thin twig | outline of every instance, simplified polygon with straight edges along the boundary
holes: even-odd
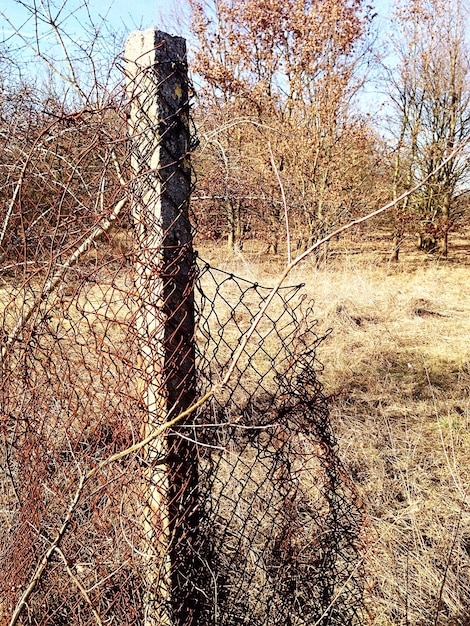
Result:
[[[442,599],[449,569],[451,562],[452,554],[457,541],[457,539],[460,528],[465,501],[462,501],[456,526],[450,547],[448,553],[446,561],[445,568],[440,587],[436,607],[435,618],[433,622],[433,626],[437,626],[438,624],[439,614],[441,610]]]
[[[67,572],[89,606],[95,618],[96,622],[99,626],[103,626],[103,623],[98,613],[94,607],[92,602],[85,588],[77,577],[73,572],[70,567],[65,556],[60,548],[56,547],[55,551],[60,557],[63,561]]]
[[[35,37],[37,46],[35,46],[16,28],[14,23],[9,19],[3,11],[0,11],[0,16],[11,28],[15,33],[15,35],[19,37],[25,46],[32,50],[37,57],[46,63],[49,68],[65,82],[69,83],[76,89],[78,86],[80,96],[83,97],[84,95],[79,86],[75,85],[73,81],[59,70],[57,64],[55,64],[39,49],[39,35],[36,27]]]
[[[26,158],[25,162],[21,170],[20,176],[18,180],[8,206],[0,234],[0,247],[2,246],[9,222],[14,205],[21,190],[26,172],[28,166],[29,166],[32,155],[37,147],[40,146],[42,139],[49,132],[50,126],[48,126],[35,140],[28,154],[25,154]]]
[[[29,161],[27,160],[24,165],[21,172],[20,176],[15,187],[14,192],[12,196],[8,205],[1,232],[0,233],[0,247],[2,246],[3,242],[11,215],[13,208],[20,190],[22,186],[24,177],[26,170]]]

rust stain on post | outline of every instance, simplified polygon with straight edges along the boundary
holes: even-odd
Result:
[[[127,92],[131,103],[130,119],[131,155],[135,178],[132,190],[133,218],[140,251],[135,266],[140,305],[138,328],[141,385],[147,416],[142,433],[144,437],[170,418],[191,406],[195,398],[194,312],[194,287],[195,269],[188,209],[191,184],[191,172],[189,158],[189,115],[186,47],[184,39],[152,29],[130,35],[126,47]],[[197,538],[199,520],[197,454],[196,445],[181,436],[184,430],[168,434],[147,447],[144,456],[143,520],[146,561],[146,626],[165,626],[196,625],[200,614],[197,575]]]

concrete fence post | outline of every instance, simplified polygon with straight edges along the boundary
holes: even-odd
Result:
[[[162,424],[190,406],[195,400],[194,295],[195,267],[188,210],[191,181],[189,154],[190,137],[186,48],[184,39],[151,29],[131,34],[126,45],[127,92],[130,102],[129,128],[134,182],[131,190],[133,206],[132,213],[139,251],[135,264],[136,284],[140,302],[137,323],[140,381],[146,416],[142,436],[146,436]],[[201,597],[197,582],[199,557],[197,548],[199,517],[197,448],[186,436],[184,424],[148,446],[144,455],[143,520],[145,552],[146,626],[195,626],[199,621]]]

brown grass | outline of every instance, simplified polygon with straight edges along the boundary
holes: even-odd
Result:
[[[330,337],[319,346],[318,355],[324,367],[320,377],[331,400],[331,417],[339,440],[341,456],[364,501],[370,521],[369,551],[370,605],[378,626],[434,625],[439,626],[469,626],[468,611],[470,604],[470,511],[467,500],[470,484],[470,368],[469,359],[470,313],[470,264],[466,240],[451,242],[451,257],[445,261],[415,252],[410,241],[405,248],[402,261],[395,265],[388,262],[389,242],[379,235],[367,238],[365,234],[333,242],[328,259],[306,261],[289,277],[292,284],[304,282],[306,294],[313,300],[320,335],[332,329]],[[122,295],[133,288],[116,280],[111,285],[94,282],[79,292],[64,295],[64,333],[71,329],[87,338],[120,335],[119,322],[130,315],[131,308]],[[266,285],[274,284],[286,259],[282,257],[266,257],[257,242],[248,242],[242,252],[228,253],[222,245],[199,245],[200,256],[220,268]],[[31,294],[14,293],[4,285],[0,287],[0,310],[16,297],[16,306],[3,323],[8,329],[13,326]],[[236,321],[241,327],[250,320],[247,310]],[[216,312],[225,319],[230,313],[229,305],[226,310]],[[116,329],[110,329],[113,320],[117,321]],[[239,328],[234,325],[234,338]]]
[[[412,241],[406,244],[400,264],[388,263],[389,242],[377,236],[368,240],[353,239],[334,242],[328,261],[303,263],[291,277],[291,283],[305,282],[305,291],[314,301],[320,334],[332,328],[332,335],[321,345],[317,355],[325,367],[320,377],[331,400],[331,416],[339,439],[342,456],[364,500],[371,521],[370,554],[371,586],[371,607],[379,626],[431,624],[467,626],[470,601],[470,513],[468,497],[470,486],[470,373],[469,352],[470,322],[470,249],[464,240],[453,240],[449,260],[432,258],[413,250]],[[229,253],[220,246],[200,246],[200,255],[220,267],[265,284],[273,283],[285,260],[281,257],[266,259],[257,245],[248,243],[242,252]]]

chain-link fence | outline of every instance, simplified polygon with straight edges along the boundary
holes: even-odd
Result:
[[[298,285],[273,290],[219,270],[197,259],[192,249],[188,202],[192,182],[189,156],[194,147],[190,127],[186,70],[183,41],[154,31],[136,35],[127,53],[128,99],[122,104],[68,113],[53,106],[33,113],[27,128],[2,126],[0,311],[2,318],[0,533],[0,615],[2,624],[140,624],[161,626],[364,624],[370,620],[365,607],[364,517],[360,501],[341,464],[328,417],[328,406],[317,377],[315,318]]]

